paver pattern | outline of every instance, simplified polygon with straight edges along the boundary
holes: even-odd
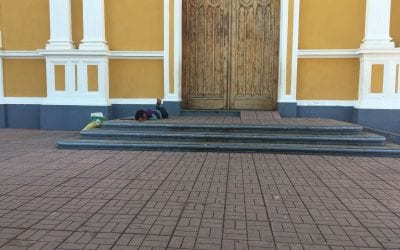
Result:
[[[359,126],[352,124],[335,120],[328,119],[310,118],[281,118],[276,116],[278,115],[274,112],[242,112],[240,117],[218,116],[213,115],[209,116],[186,116],[172,117],[168,119],[146,121],[146,123],[167,124],[223,124],[227,125],[232,124],[241,125],[239,124],[252,125],[288,125],[311,126]],[[135,122],[133,117],[128,117],[129,120],[113,120],[113,122],[117,121],[130,123]]]
[[[75,134],[68,132],[52,132],[21,130],[0,130],[0,249],[228,249],[400,249],[400,159],[295,155],[218,153],[214,152],[202,153],[111,151],[83,151],[59,150],[55,148],[55,140]]]

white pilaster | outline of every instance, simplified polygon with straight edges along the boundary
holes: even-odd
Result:
[[[292,59],[292,65],[291,86],[291,91],[290,98],[294,101],[298,100],[297,99],[297,85],[298,59],[299,37],[300,14],[300,0],[294,0],[293,23],[293,28]]]
[[[169,15],[169,0],[164,0],[164,100],[171,101],[169,100],[174,99],[174,95],[172,94],[171,96],[170,91],[170,71],[169,60],[169,56],[170,42],[169,44],[170,33],[169,24],[170,26]]]
[[[83,0],[83,23],[84,37],[80,46],[80,49],[85,50],[108,50],[108,47],[105,36],[105,11],[104,0]]]
[[[362,44],[361,49],[375,49],[394,48],[394,44],[390,35],[390,22],[391,4],[391,0],[367,0],[366,16],[365,37]]]
[[[280,38],[279,59],[279,63],[278,96],[278,102],[287,102],[288,98],[286,94],[287,70],[287,52],[288,36],[289,4],[289,0],[281,0],[280,26]]]
[[[69,50],[74,48],[72,41],[71,15],[71,0],[49,0],[50,20],[50,39],[46,45],[46,49],[51,50]]]
[[[182,69],[181,71],[182,63],[182,0],[175,0],[174,3],[174,94],[177,101],[181,101],[181,77]]]
[[[4,59],[0,58],[0,104],[3,104],[4,102],[4,92],[3,75],[3,60]]]
[[[278,98],[279,103],[297,103],[297,74],[298,60],[299,28],[300,6],[300,0],[294,0],[293,13],[292,47],[291,49],[292,53],[291,58],[290,92],[289,96],[286,92],[287,92],[286,86],[287,82],[287,67],[288,63],[287,59],[288,55],[288,46],[289,38],[288,34],[289,30],[289,0],[281,0],[281,15],[280,26],[281,34],[280,32],[279,73]]]

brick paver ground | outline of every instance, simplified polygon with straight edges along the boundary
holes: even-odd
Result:
[[[56,150],[54,141],[73,133],[18,130],[0,130],[0,249],[137,249],[269,249],[400,249],[400,159],[262,154],[107,151],[78,151]]]

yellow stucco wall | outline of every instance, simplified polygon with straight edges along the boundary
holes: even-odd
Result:
[[[47,95],[46,90],[46,77],[45,60],[24,60],[6,59],[3,61],[4,73],[4,93],[6,97],[44,97]]]
[[[294,0],[289,0],[289,4],[288,23],[288,34],[287,51],[286,80],[286,95],[290,95],[291,93],[291,83],[292,79],[291,75],[292,73],[292,66],[293,46],[293,30],[294,22],[293,24],[294,18]]]
[[[96,65],[89,65],[87,66],[88,80],[88,90],[91,91],[98,91],[99,87],[98,86],[98,66]]]
[[[76,48],[78,48],[78,47],[80,43],[83,38],[83,0],[71,0],[71,6],[72,26],[72,39]]]
[[[1,8],[0,16],[2,25],[2,32],[3,50],[35,50],[40,48],[44,48],[50,36],[49,33],[49,0],[0,0]]]
[[[145,51],[154,50],[159,51],[163,50],[163,1],[159,0],[125,0],[111,1],[105,1],[106,9],[106,36],[111,50],[128,50]]]
[[[397,47],[400,47],[400,0],[392,0],[391,19],[391,35],[396,44]]]
[[[364,37],[365,23],[366,0],[301,0],[300,9],[299,47],[301,49],[352,49],[359,48]]]
[[[110,98],[163,98],[164,94],[163,75],[163,60],[110,60]]]
[[[384,74],[384,65],[382,64],[374,64],[376,65],[372,65],[371,80],[371,93],[381,93],[383,92]]]
[[[359,71],[359,59],[300,59],[298,66],[298,75],[297,98],[300,100],[354,100],[358,99]]]
[[[54,69],[55,73],[55,90],[58,91],[65,91],[66,87],[65,75],[66,75],[65,65],[55,65]]]

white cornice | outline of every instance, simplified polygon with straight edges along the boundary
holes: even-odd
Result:
[[[8,59],[41,59],[46,57],[44,56],[58,56],[56,57],[64,56],[69,57],[74,56],[81,57],[90,56],[88,57],[99,56],[105,56],[111,59],[158,59],[162,60],[164,57],[164,51],[84,51],[75,49],[73,50],[49,50],[42,49],[35,51],[0,51],[0,57]],[[298,57],[301,58],[359,58],[363,55],[396,56],[400,56],[400,48],[394,48],[392,49],[331,49],[309,50],[298,50]]]
[[[164,51],[84,51],[75,49],[73,50],[49,50],[41,49],[36,51],[0,51],[0,57],[8,59],[43,59],[46,57],[94,57],[98,56],[103,57],[108,57],[111,59],[158,59],[162,60],[164,57]]]

